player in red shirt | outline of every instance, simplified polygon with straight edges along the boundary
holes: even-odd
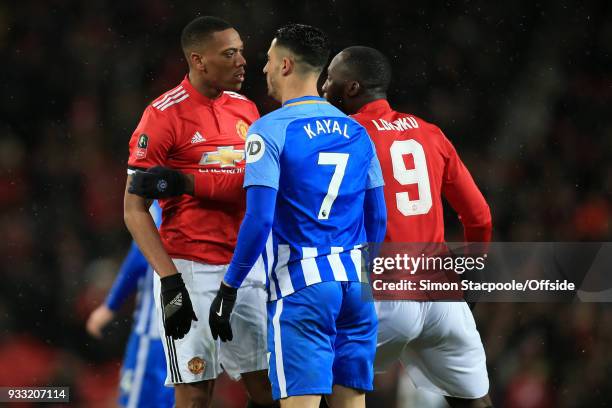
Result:
[[[489,207],[474,181],[452,145],[439,128],[413,115],[394,111],[385,98],[391,75],[391,68],[383,53],[368,47],[349,47],[337,55],[329,65],[327,79],[323,87],[324,96],[337,107],[350,115],[366,128],[375,145],[385,181],[385,198],[388,216],[386,242],[444,243],[443,195],[457,212],[463,225],[465,240],[469,242],[490,242],[492,226]],[[465,302],[378,302],[379,327],[377,361],[378,368],[384,368],[390,357],[394,360],[399,356],[393,351],[403,349],[402,359],[412,380],[416,385],[442,394],[453,407],[492,407],[488,392],[489,385],[484,350],[472,315]]]
[[[238,93],[244,80],[246,62],[243,55],[243,44],[238,33],[229,23],[214,17],[199,17],[187,25],[182,33],[181,42],[189,67],[189,73],[179,85],[157,98],[146,109],[129,143],[128,178],[124,203],[125,222],[141,250],[156,272],[155,290],[160,332],[165,334],[167,369],[166,386],[174,385],[177,406],[209,406],[216,377],[224,370],[235,379],[242,377],[251,398],[251,406],[273,405],[267,371],[265,275],[261,261],[255,265],[249,276],[248,290],[240,292],[235,307],[240,309],[232,321],[235,330],[243,332],[235,341],[222,344],[212,337],[206,318],[212,301],[219,287],[232,255],[245,207],[242,186],[244,167],[244,141],[248,126],[260,116],[253,102]],[[157,191],[162,209],[162,224],[158,234],[148,210],[150,202],[139,194],[152,189]],[[151,187],[151,176],[165,172],[164,167],[175,169],[191,176],[171,184],[159,177]]]

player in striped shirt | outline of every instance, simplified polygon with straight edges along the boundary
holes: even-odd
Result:
[[[225,340],[233,339],[233,303],[244,278],[259,255],[263,252],[269,293],[268,322],[269,375],[274,396],[285,407],[318,407],[322,394],[331,394],[331,406],[365,407],[364,392],[372,389],[377,321],[372,303],[362,299],[361,271],[363,246],[368,242],[379,242],[384,238],[386,216],[382,187],[382,176],[372,143],[363,127],[317,95],[317,81],[329,55],[328,41],[324,33],[311,26],[292,24],[278,30],[269,50],[265,69],[269,94],[283,104],[281,108],[263,117],[251,126],[245,147],[247,158],[244,186],[247,190],[247,209],[239,234],[236,250],[209,314],[210,330]]]
[[[103,329],[111,320],[128,297],[137,292],[136,304],[132,329],[125,352],[120,378],[120,385],[119,405],[127,408],[146,407],[156,408],[171,407],[175,404],[173,389],[164,387],[166,368],[163,346],[157,324],[155,304],[153,298],[153,271],[134,242],[123,263],[105,302],[93,311],[87,322],[87,331],[96,338],[101,338]],[[150,210],[157,226],[161,224],[161,209],[155,201]]]

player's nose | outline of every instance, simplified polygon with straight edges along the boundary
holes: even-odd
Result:
[[[236,64],[238,67],[247,65],[246,64],[246,60],[244,56],[240,53],[236,54],[238,55],[236,59]]]

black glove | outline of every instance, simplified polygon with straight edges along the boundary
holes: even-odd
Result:
[[[160,166],[156,166],[144,171],[136,170],[132,175],[132,179],[127,192],[134,194],[150,199],[165,198],[172,197],[185,194],[185,177],[181,172]]]
[[[172,275],[161,278],[161,298],[163,309],[163,319],[166,336],[170,336],[174,339],[180,339],[184,337],[190,329],[192,320],[198,321],[193,309],[189,294],[182,279],[181,273]]]
[[[215,340],[220,337],[223,342],[233,340],[233,335],[230,323],[230,318],[236,299],[238,289],[228,286],[222,282],[219,290],[211,305],[209,315],[209,324],[212,335]]]

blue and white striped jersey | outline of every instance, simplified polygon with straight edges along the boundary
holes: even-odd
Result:
[[[360,281],[361,248],[366,242],[363,209],[365,190],[383,186],[381,170],[371,140],[363,127],[327,102],[323,98],[308,96],[289,100],[279,109],[263,117],[251,125],[245,148],[247,160],[244,186],[266,186],[278,190],[272,231],[263,255],[268,273],[267,281],[271,300],[284,297],[304,287],[324,281]]]

